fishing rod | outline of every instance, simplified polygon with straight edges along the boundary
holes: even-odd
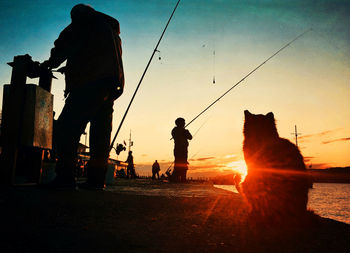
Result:
[[[262,66],[279,53],[294,42],[295,41],[307,33],[312,30],[312,27],[296,37],[277,51],[263,62],[255,68],[250,72],[234,85],[220,96],[220,97],[213,102],[202,111],[188,123],[185,125],[185,129],[187,127],[205,112],[212,106],[216,103],[228,93],[242,82],[248,77],[252,74]],[[167,172],[169,171],[170,173],[170,169],[174,163],[174,162],[168,167]],[[197,130],[197,132],[195,133],[197,133],[204,124]],[[197,153],[193,156],[197,155],[198,151]],[[215,52],[214,50],[214,54],[215,56]],[[173,139],[172,137],[171,140]]]
[[[156,45],[143,73],[140,79],[136,89],[127,108],[121,121],[118,128],[116,133],[113,139],[109,148],[109,152],[112,150],[114,143],[122,126],[128,112],[134,99],[139,88],[147,71],[154,56],[157,51],[158,53],[158,47],[172,18],[179,4],[180,0],[178,0],[178,1],[175,7],[172,12],[170,17]]]
[[[185,125],[185,129],[187,127],[194,121],[199,117],[205,112],[222,98],[228,93],[242,82],[248,77],[256,71],[267,62],[283,50],[290,45],[295,41],[307,33],[312,30],[312,27],[296,37],[292,40],[277,51],[263,62],[255,68],[250,72],[234,85],[229,89],[213,102],[202,111],[196,116],[188,123]]]

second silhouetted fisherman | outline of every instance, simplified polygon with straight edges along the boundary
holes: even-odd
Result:
[[[190,132],[186,129],[185,128],[185,120],[182,118],[177,118],[175,121],[176,127],[173,128],[172,132],[172,136],[174,140],[174,155],[175,159],[174,164],[174,170],[171,179],[176,182],[182,182],[186,181],[186,176],[188,168],[188,148],[189,142],[187,141],[192,139],[192,136]]]

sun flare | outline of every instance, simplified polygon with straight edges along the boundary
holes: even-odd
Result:
[[[231,162],[227,164],[226,163],[226,167],[237,173],[239,173],[241,176],[241,182],[245,182],[244,181],[248,173],[246,164],[244,160],[241,160],[237,161]]]

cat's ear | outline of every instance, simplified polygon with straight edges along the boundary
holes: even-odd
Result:
[[[252,115],[248,110],[245,110],[244,112],[245,118],[246,118]]]
[[[266,117],[270,118],[268,119],[274,120],[274,114],[272,112],[268,112],[270,113],[266,114]]]

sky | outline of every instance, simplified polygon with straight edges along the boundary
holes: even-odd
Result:
[[[188,122],[213,101],[276,51],[301,33],[311,28],[312,30],[281,52],[190,125],[188,129],[195,135],[189,146],[189,176],[205,177],[244,169],[245,165],[242,153],[244,113],[246,109],[255,114],[274,113],[280,136],[295,142],[293,133],[295,124],[300,132],[298,143],[307,165],[313,168],[323,168],[350,165],[350,15],[350,1],[324,0],[315,1],[305,0],[286,1],[268,0],[182,0],[158,48],[160,52],[156,54],[147,72],[117,139],[118,143],[128,140],[130,131],[134,142],[133,151],[137,172],[144,175],[151,174],[151,165],[156,158],[159,162],[163,173],[173,160],[173,144],[170,133],[177,117],[183,117]],[[54,41],[62,30],[70,23],[70,9],[81,1],[54,0],[10,1],[0,0],[0,85],[10,83],[11,69],[6,63],[12,61],[14,55],[30,54],[34,60],[42,62],[48,58]],[[124,94],[114,103],[113,136],[164,27],[177,1],[173,0],[124,0],[106,1],[101,0],[84,2],[97,10],[112,16],[120,21],[125,77],[126,81]],[[53,80],[54,108],[58,116],[63,106],[64,75],[56,74],[58,80]],[[126,151],[117,158],[126,161]],[[36,79],[28,79],[27,83],[37,83]],[[112,152],[111,157],[116,159],[116,154]],[[81,142],[86,143],[83,136]]]

